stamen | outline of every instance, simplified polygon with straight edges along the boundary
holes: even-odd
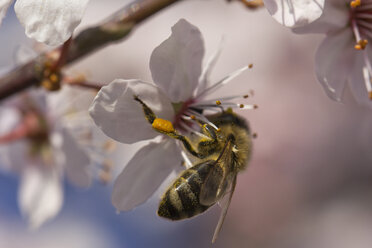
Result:
[[[182,122],[180,124],[182,128],[189,132],[198,136],[202,138],[210,139],[209,138],[209,137],[193,129],[186,124]]]
[[[361,5],[361,0],[354,0],[350,2],[350,6],[351,8],[355,8]]]
[[[355,17],[358,19],[372,19],[372,15],[367,13],[362,12],[361,14],[359,11],[355,14]]]
[[[257,109],[258,107],[258,105],[251,105],[237,104],[237,105],[239,108],[245,110],[243,109],[248,109],[252,110],[253,109]]]
[[[236,95],[220,98],[212,99],[201,101],[199,101],[189,105],[189,106],[198,107],[200,105],[213,105],[215,102],[218,106],[217,101],[220,102],[228,101],[238,99],[246,99],[250,96],[253,96],[253,93],[248,93],[250,94],[242,95]]]
[[[222,86],[226,84],[236,77],[249,68],[249,66],[244,66],[246,67],[241,68],[225,77],[221,80],[214,84],[208,88],[207,88],[196,96],[196,99],[199,99],[207,93],[208,93],[212,92],[216,90]]]
[[[205,123],[210,125],[211,126],[216,130],[218,130],[218,127],[207,119],[204,115],[198,113],[192,110],[187,111],[189,112],[193,115],[194,115],[200,120]]]
[[[159,118],[157,118],[153,121],[152,126],[153,128],[158,131],[162,132],[171,133],[175,131],[175,130],[171,122],[170,121]]]
[[[371,2],[367,3],[364,2],[363,5],[358,6],[358,11],[370,10],[372,7],[372,3]]]
[[[217,100],[216,103],[217,105],[221,105],[221,101]]]
[[[363,67],[363,75],[365,84],[368,94],[369,99],[371,99],[372,101],[372,86],[371,81],[370,74],[367,68],[368,67]]]
[[[368,40],[364,39],[363,40],[359,40],[358,43],[353,47],[357,50],[364,50],[367,44],[368,44]]]
[[[357,23],[355,19],[352,19],[351,23],[353,32],[356,40],[357,40],[357,44],[353,47],[357,50],[364,50],[367,44],[368,44],[368,40],[364,39],[362,39],[360,34],[359,29],[357,25]]]

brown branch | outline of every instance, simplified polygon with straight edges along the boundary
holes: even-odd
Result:
[[[139,23],[168,6],[180,0],[136,0],[111,16],[99,25],[84,30],[71,40],[67,56],[65,61],[67,65],[113,42],[121,40],[129,34]],[[40,72],[43,63],[49,54],[60,52],[62,48],[58,48],[50,52],[39,55],[37,58],[13,70],[0,79],[0,100],[4,99],[34,85],[38,85],[41,79]]]

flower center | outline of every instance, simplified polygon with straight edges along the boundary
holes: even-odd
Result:
[[[366,89],[369,97],[372,101],[372,82],[371,84],[372,67],[370,62],[368,56],[366,49],[368,41],[372,39],[372,0],[354,0],[350,2],[350,23],[356,42],[354,48],[363,52],[364,65],[363,68],[363,73]]]
[[[186,113],[189,108],[190,105],[194,103],[194,101],[195,100],[191,99],[184,102],[174,103],[172,103],[174,110],[176,114],[172,123],[173,123],[175,129],[183,131],[187,131],[188,130],[187,126],[190,127],[184,121],[183,117],[188,114],[186,114]]]

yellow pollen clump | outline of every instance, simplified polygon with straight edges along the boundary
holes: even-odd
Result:
[[[175,131],[173,126],[171,122],[170,121],[159,118],[157,118],[153,121],[152,126],[153,128],[158,131],[163,132],[170,133]]]
[[[217,100],[216,103],[217,105],[221,105],[221,101]]]
[[[368,40],[364,39],[363,40],[359,40],[355,46],[353,47],[357,50],[364,50],[368,43]]]
[[[354,0],[350,2],[350,7],[355,8],[361,5],[361,0]]]

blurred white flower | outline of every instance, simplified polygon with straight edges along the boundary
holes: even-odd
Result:
[[[89,0],[65,0],[61,1],[49,0],[17,0],[14,7],[18,18],[21,23],[25,28],[25,31],[27,36],[36,40],[52,46],[56,46],[61,44],[71,37],[72,33],[79,23],[80,23]],[[13,2],[13,0],[0,0],[0,24],[8,8]]]
[[[264,4],[268,11],[273,17],[277,21],[283,25],[289,27],[296,27],[305,25],[310,23],[314,21],[320,17],[323,11],[324,4],[325,0],[263,0]]]
[[[315,58],[315,63],[317,78],[330,98],[337,101],[341,101],[344,90],[348,81],[352,92],[357,102],[367,106],[372,107],[372,94],[371,77],[372,73],[371,60],[371,50],[367,44],[368,40],[372,38],[372,0],[358,0],[354,1],[342,0],[327,0],[325,6],[323,15],[316,21],[308,25],[293,29],[297,33],[325,33],[326,37],[318,48]]]
[[[141,104],[133,98],[137,95],[145,104],[151,108],[158,118],[172,121],[172,126],[181,133],[193,133],[197,135],[201,135],[195,127],[195,119],[208,123],[216,128],[204,115],[206,110],[217,110],[224,107],[251,109],[255,106],[232,103],[231,100],[244,97],[243,95],[235,96],[220,99],[216,105],[216,100],[205,100],[206,96],[222,86],[248,68],[247,66],[235,72],[212,85],[208,85],[210,72],[217,59],[219,52],[215,53],[202,72],[202,61],[204,54],[204,43],[199,29],[182,19],[172,27],[172,35],[153,51],[150,60],[150,68],[155,84],[147,83],[137,79],[129,80],[117,79],[101,89],[97,95],[90,109],[90,113],[97,126],[108,136],[122,143],[132,143],[140,141],[153,139],[160,135],[146,120]],[[112,197],[112,202],[117,209],[125,211],[133,208],[146,201],[177,166],[181,164],[182,159],[187,160],[185,153],[178,147],[179,143],[167,136],[162,135],[162,139],[152,142],[140,149],[128,163],[115,182]]]
[[[90,159],[63,124],[63,116],[61,111],[69,100],[68,95],[62,97],[54,95],[46,95],[44,91],[30,91],[9,101],[0,108],[0,136],[2,166],[6,169],[20,173],[21,177],[18,199],[21,212],[29,222],[31,228],[37,228],[49,219],[54,217],[61,209],[63,198],[62,180],[65,172],[70,181],[76,185],[86,187],[90,185],[92,175],[89,169]]]

